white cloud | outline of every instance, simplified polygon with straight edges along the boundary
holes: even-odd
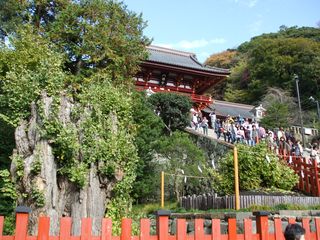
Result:
[[[234,0],[234,3],[238,4],[238,3],[246,6],[250,8],[253,8],[258,2],[258,0]]]
[[[209,40],[203,39],[188,41],[190,40],[183,40],[177,43],[170,44],[163,43],[159,43],[155,44],[155,45],[168,48],[181,49],[191,49],[202,48],[206,47],[210,45],[218,44],[222,44],[226,42],[227,41],[223,38],[217,38]]]
[[[255,6],[257,4],[258,0],[251,0],[247,2],[248,7],[251,8]]]

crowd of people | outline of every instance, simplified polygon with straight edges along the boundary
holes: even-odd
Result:
[[[304,149],[299,139],[295,139],[293,132],[289,128],[285,129],[281,127],[274,129],[266,129],[257,122],[248,118],[244,118],[239,115],[236,117],[228,116],[223,119],[218,119],[214,111],[209,114],[210,121],[204,116],[202,117],[200,113],[193,111],[192,116],[191,127],[197,130],[202,130],[204,135],[208,135],[208,128],[211,127],[215,132],[217,139],[222,139],[227,142],[232,144],[237,143],[241,143],[253,146],[261,141],[265,141],[270,149],[280,155],[288,155],[303,156],[304,152],[310,152],[310,158],[315,160],[320,164],[320,154],[318,144],[313,145],[308,148]]]

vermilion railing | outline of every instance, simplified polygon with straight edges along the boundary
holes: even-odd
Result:
[[[83,218],[81,224],[81,232],[80,236],[71,236],[71,218],[61,218],[60,223],[60,229],[59,236],[50,236],[50,219],[47,217],[40,217],[38,224],[38,236],[28,236],[27,231],[28,217],[28,213],[17,213],[16,218],[16,228],[14,236],[2,236],[4,218],[0,216],[0,239],[5,240],[228,240],[284,240],[281,218],[275,218],[273,222],[274,231],[269,233],[269,222],[268,215],[263,212],[256,212],[256,231],[253,232],[253,220],[249,219],[245,219],[243,223],[243,233],[237,232],[237,223],[236,218],[228,219],[228,227],[226,235],[221,233],[221,224],[220,219],[212,219],[212,233],[207,235],[204,231],[204,219],[195,219],[194,224],[194,233],[187,235],[186,226],[186,219],[177,219],[175,235],[169,234],[169,217],[166,215],[158,216],[157,221],[157,235],[150,235],[150,219],[140,219],[140,234],[137,236],[132,236],[132,219],[122,219],[121,230],[120,236],[112,236],[112,221],[109,219],[103,219],[99,236],[93,236],[91,231],[92,227],[92,222],[90,218]],[[302,218],[302,226],[306,229],[305,239],[315,239],[320,240],[320,219],[316,218],[314,222],[314,227],[315,231],[310,231],[310,218]],[[296,219],[289,218],[289,223],[294,223]]]
[[[179,88],[166,86],[167,87],[154,87],[150,89],[154,92],[172,92],[188,96],[189,97],[190,97],[193,102],[205,104],[211,104],[213,101],[212,97],[210,96],[196,94],[192,93],[192,91],[190,88],[190,92],[182,91],[181,92]],[[138,90],[147,90],[148,88],[148,86],[143,86],[142,88],[138,88]]]
[[[299,177],[299,182],[296,186],[298,190],[305,192],[312,195],[313,196],[320,196],[320,188],[319,175],[320,169],[315,159],[310,158],[308,159],[304,157],[287,154],[283,149],[279,149],[279,158],[281,159],[292,168]]]

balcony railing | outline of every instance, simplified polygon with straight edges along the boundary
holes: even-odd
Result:
[[[150,89],[154,92],[172,92],[180,94],[185,95],[191,98],[192,101],[196,103],[206,104],[207,105],[212,103],[213,101],[212,97],[210,96],[195,94],[190,91],[191,92],[183,92],[176,89],[178,88],[170,87],[154,87]],[[141,90],[146,90],[150,87],[146,86],[140,86],[136,89]]]

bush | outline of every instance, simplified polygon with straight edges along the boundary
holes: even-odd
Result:
[[[278,158],[275,154],[268,152],[266,144],[259,144],[258,146],[252,147],[245,145],[237,145],[238,149],[239,175],[239,182],[240,190],[247,191],[263,188],[276,188],[286,190],[291,190],[298,181],[298,177],[294,172],[294,171]],[[221,160],[217,169],[212,171],[212,176],[213,174],[215,184],[214,185],[217,192],[221,194],[230,194],[234,192],[234,172],[233,151],[230,151],[225,158]]]

